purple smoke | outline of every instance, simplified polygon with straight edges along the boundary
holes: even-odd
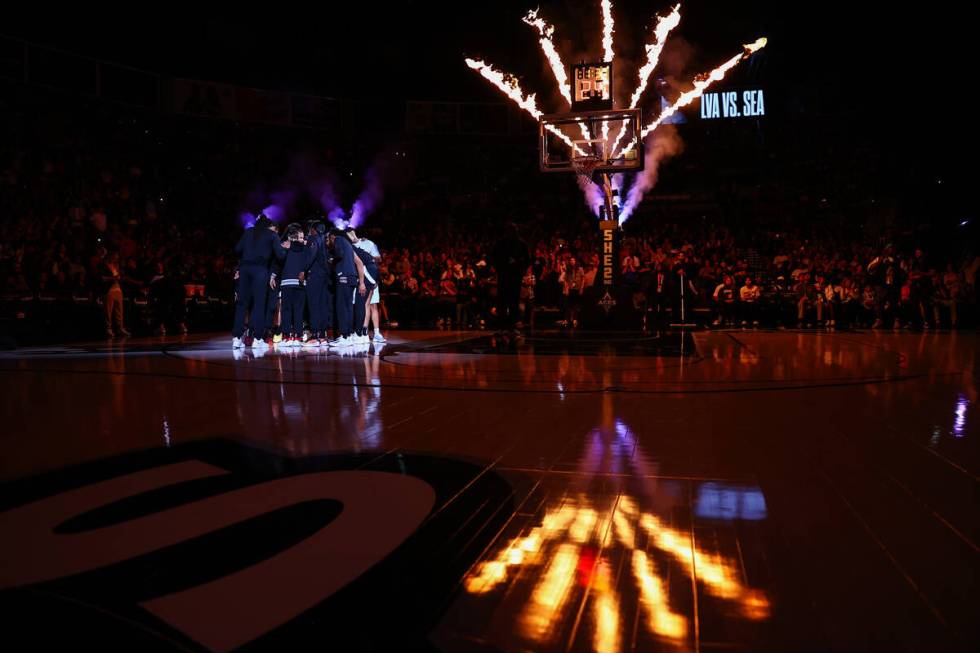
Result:
[[[382,167],[376,163],[367,170],[364,181],[364,187],[352,206],[350,220],[350,227],[359,228],[367,217],[373,213],[384,197],[384,188],[381,182],[381,175]]]
[[[286,209],[282,206],[275,204],[264,207],[262,212],[273,222],[278,223],[283,221],[286,216]]]
[[[597,218],[601,216],[601,210],[605,203],[603,190],[599,185],[581,176],[577,176],[577,182],[583,193],[586,203],[589,208]],[[624,183],[624,173],[617,173],[612,176],[612,184],[619,198],[616,203],[621,202],[622,194]]]
[[[408,156],[408,152],[391,150],[376,157],[364,175],[364,186],[351,208],[349,220],[350,226],[356,228],[362,226],[367,218],[378,209],[383,201],[386,191],[404,186],[410,179]]]
[[[340,206],[339,191],[339,183],[336,175],[332,169],[324,169],[318,171],[313,179],[307,184],[309,195],[317,200],[330,221],[336,223],[337,214],[343,215],[343,211]]]
[[[577,175],[576,179],[579,186],[583,193],[585,201],[587,205],[596,217],[599,217],[601,208],[604,203],[603,193],[601,187],[584,176]]]
[[[620,213],[619,221],[620,225],[626,222],[640,203],[647,192],[655,186],[658,180],[659,166],[663,161],[680,153],[683,149],[683,143],[678,135],[675,127],[669,125],[660,127],[647,141],[644,170],[638,173],[628,193]]]
[[[344,210],[338,206],[336,206],[328,212],[328,219],[335,227],[343,229],[347,226],[346,214]]]
[[[320,205],[331,220],[333,220],[333,215],[337,212],[343,213],[343,210],[340,208],[338,199],[332,185],[325,181],[316,188],[314,194],[318,198]]]
[[[316,163],[309,154],[299,154],[291,158],[288,172],[274,185],[259,185],[246,196],[239,218],[243,226],[253,223],[260,208],[274,222],[287,222],[300,220],[293,212],[307,200],[311,200],[319,204],[330,223],[339,227],[362,226],[367,218],[380,207],[387,189],[400,187],[408,181],[407,166],[407,152],[393,149],[376,158],[366,172],[364,178],[364,186],[350,210],[345,210],[340,201],[344,190],[340,179],[332,168]]]
[[[273,222],[281,224],[294,221],[300,221],[307,216],[298,214],[296,210],[303,206],[308,206],[308,199],[319,203],[327,214],[338,207],[336,176],[332,170],[316,162],[311,154],[302,153],[291,156],[288,171],[275,183],[260,183],[245,196],[239,218],[243,226],[252,224],[259,213],[263,213]]]

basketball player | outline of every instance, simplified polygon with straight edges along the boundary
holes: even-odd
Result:
[[[261,213],[254,226],[245,230],[235,249],[240,258],[239,273],[240,300],[237,304],[233,328],[233,348],[240,348],[244,346],[243,340],[245,312],[249,313],[253,338],[252,347],[257,350],[269,346],[262,340],[265,330],[265,317],[266,299],[269,289],[272,259],[282,260],[290,244],[280,244],[277,234],[270,230],[271,221]]]
[[[334,275],[336,279],[335,306],[337,338],[329,343],[330,348],[347,348],[357,343],[352,339],[354,328],[354,319],[353,315],[355,292],[362,297],[367,295],[363,263],[356,254],[352,244],[345,232],[338,228],[334,228],[328,233],[328,243],[333,252],[335,262]]]
[[[329,332],[333,325],[334,305],[332,279],[333,259],[326,241],[327,228],[323,222],[313,220],[309,227],[309,245],[315,252],[312,263],[307,274],[306,284],[307,298],[310,308],[311,336],[304,346],[313,348],[326,345],[329,340]]]
[[[282,345],[286,347],[297,347],[302,346],[303,318],[306,301],[305,271],[312,265],[316,250],[306,247],[303,231],[299,224],[290,224],[287,230],[287,238],[291,246],[286,256],[280,278],[280,284],[282,301],[281,318],[281,328],[283,336]]]
[[[365,266],[365,279],[368,290],[363,320],[363,324],[358,332],[360,344],[367,344],[371,340],[368,335],[371,321],[374,325],[374,342],[382,344],[386,342],[380,331],[379,305],[380,301],[380,274],[379,265],[381,257],[378,247],[374,242],[368,239],[358,237],[354,229],[348,228],[347,232],[358,251],[358,254]],[[355,310],[355,322],[360,312]]]

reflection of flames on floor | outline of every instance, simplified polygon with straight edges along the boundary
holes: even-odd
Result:
[[[599,652],[619,650],[621,602],[611,578],[608,548],[618,545],[629,551],[629,567],[645,616],[644,625],[651,634],[671,640],[683,640],[688,634],[688,618],[671,610],[663,574],[643,546],[638,546],[638,531],[646,536],[647,548],[656,549],[675,561],[688,576],[696,579],[708,593],[735,605],[743,617],[752,620],[762,620],[769,616],[769,601],[762,590],[746,587],[739,579],[735,561],[704,550],[692,541],[691,536],[669,526],[652,514],[640,511],[633,498],[623,495],[610,512],[611,518],[600,516],[583,494],[544,514],[540,527],[534,527],[526,535],[510,540],[495,558],[477,565],[465,580],[465,590],[472,594],[488,594],[521,569],[544,565],[544,569],[531,593],[518,625],[521,635],[536,643],[550,642],[577,581],[590,589],[592,615],[595,624],[593,647]]]

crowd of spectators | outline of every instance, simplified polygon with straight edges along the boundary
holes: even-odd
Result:
[[[243,226],[238,217],[258,180],[274,178],[308,134],[277,127],[253,127],[132,113],[98,106],[67,107],[18,90],[0,98],[4,122],[0,152],[0,297],[9,303],[27,299],[102,304],[108,332],[126,333],[128,320],[117,315],[117,306],[141,303],[141,330],[188,329],[187,302],[210,297],[227,306],[234,298],[234,244]],[[799,182],[808,175],[774,177],[772,161],[741,156],[741,170],[728,170],[726,183],[712,173],[725,159],[698,160],[690,150],[679,163],[662,171],[663,198],[644,204],[625,226],[620,262],[622,286],[632,291],[634,306],[656,323],[679,319],[681,285],[687,316],[713,326],[847,326],[899,328],[955,327],[976,309],[979,256],[950,237],[922,230],[922,223],[903,223],[860,187],[843,163],[839,177],[816,189]],[[367,222],[367,231],[384,252],[381,284],[389,324],[475,328],[491,323],[496,281],[488,256],[504,222],[517,222],[533,256],[521,295],[527,325],[544,314],[562,324],[573,325],[598,269],[597,229],[572,179],[537,173],[533,142],[525,134],[493,143],[469,139],[403,142],[399,148],[411,157],[412,169]],[[364,155],[354,144],[336,145],[320,134],[327,164],[344,169]],[[312,218],[313,207],[298,203],[282,222]],[[828,160],[817,156],[809,169],[824,170]]]
[[[632,290],[634,306],[653,320],[680,319],[681,288],[684,284],[686,320],[698,316],[713,326],[741,326],[905,328],[957,327],[961,308],[976,306],[978,256],[957,263],[932,258],[916,247],[907,253],[894,245],[812,243],[792,231],[758,234],[749,242],[740,242],[726,228],[714,228],[702,240],[677,224],[650,234],[624,238],[620,270],[622,287]],[[388,249],[382,271],[390,315],[416,323],[471,327],[488,320],[493,302],[494,278],[487,260],[488,243],[441,238],[443,247],[422,240],[419,246]],[[534,322],[533,308],[556,307],[558,321],[574,325],[581,302],[595,282],[598,266],[597,239],[589,232],[571,241],[560,237],[531,239],[532,262],[522,293],[527,323]]]

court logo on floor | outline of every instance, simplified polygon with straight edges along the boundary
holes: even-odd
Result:
[[[480,527],[507,514],[510,492],[504,479],[484,474],[480,465],[427,456],[355,454],[295,460],[222,441],[210,441],[108,460],[4,486],[0,497],[0,606],[9,627],[42,648],[71,641],[97,641],[133,650],[195,648],[226,650],[246,646],[281,648],[316,639],[325,643],[384,648],[393,634],[368,627],[380,617],[401,624],[399,639],[420,637],[465,569],[448,566],[436,555],[440,549],[462,563],[478,554],[480,537],[465,533],[467,517],[484,512]]]

